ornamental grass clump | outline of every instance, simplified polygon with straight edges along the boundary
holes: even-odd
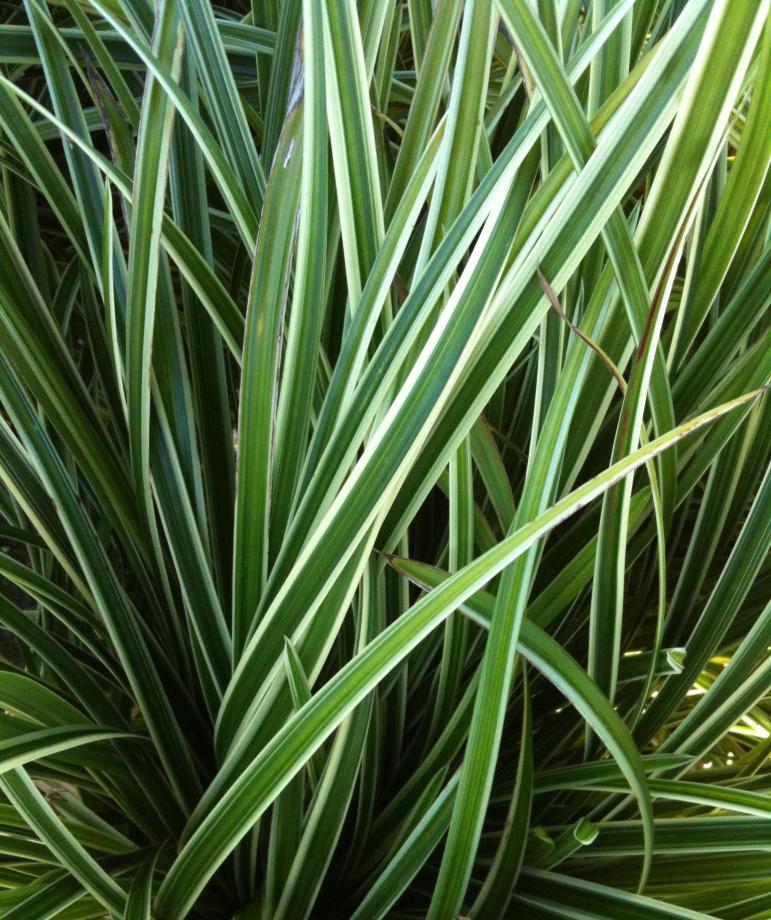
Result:
[[[768,919],[771,816],[771,325],[771,24],[765,0],[162,0],[21,0],[0,6],[0,917],[31,920],[321,920]]]

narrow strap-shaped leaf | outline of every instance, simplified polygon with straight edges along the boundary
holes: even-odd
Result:
[[[427,635],[474,592],[566,517],[669,446],[757,395],[753,393],[692,420],[631,454],[566,497],[459,572],[400,617],[336,674],[276,735],[219,800],[185,844],[160,889],[155,907],[175,919],[181,915],[261,813],[352,709]],[[527,657],[560,688],[567,688],[566,680],[580,680],[584,694],[580,697],[567,693],[623,765],[624,773],[637,794],[651,840],[653,829],[645,775],[637,750],[621,719],[575,662],[566,672],[569,657],[551,638],[527,622],[525,635],[531,642]],[[595,715],[599,706],[608,723],[601,725]]]
[[[385,207],[386,218],[390,218],[429,140],[440,103],[449,66],[462,5],[461,0],[442,0],[436,5],[422,62],[418,72],[418,80],[407,118],[404,135],[394,167]],[[410,15],[416,9],[424,6],[426,0],[410,0]],[[415,41],[415,32],[412,36]]]
[[[705,48],[705,65],[711,77],[699,87],[689,87],[686,91],[690,108],[681,105],[670,142],[674,149],[666,149],[661,169],[665,169],[667,162],[688,162],[687,154],[679,146],[694,147],[696,125],[703,130],[713,120],[711,136],[719,135],[730,110],[730,103],[738,88],[752,43],[753,16],[748,16],[744,31],[739,29],[732,33],[736,46],[725,59],[736,63],[735,69],[708,62],[718,49],[724,54],[729,37],[722,28],[714,46]],[[655,344],[664,320],[664,286],[678,256],[679,245],[687,228],[688,212],[684,211],[683,222],[672,242],[669,257],[652,302],[646,337],[637,350],[628,392],[620,419],[614,451],[623,452],[635,443],[642,424],[643,397],[653,370]],[[618,656],[620,616],[623,605],[623,584],[604,585],[599,581],[591,643],[592,672],[602,687],[607,687],[613,697]],[[611,492],[605,499],[604,517],[601,523],[601,547],[597,558],[596,577],[601,577],[602,567],[615,574],[623,570],[623,547],[626,541],[625,528],[619,526],[628,504],[631,484],[626,484],[620,496],[616,497]],[[609,586],[613,597],[604,600],[603,592]],[[711,112],[705,99],[715,100]],[[609,601],[616,612],[609,617]],[[713,75],[720,73],[719,84]]]
[[[667,918],[687,920],[706,920],[710,915],[689,910],[680,906],[620,891],[614,888],[547,871],[528,868],[523,871],[519,889],[515,896],[515,903],[528,912],[542,908],[544,913],[537,916],[558,916],[570,920],[603,920],[611,916],[623,920],[662,920]]]
[[[232,167],[255,213],[259,212],[265,192],[265,180],[231,70],[228,66],[222,38],[216,24],[212,7],[202,0],[193,0],[182,5],[186,27],[196,59],[196,64],[204,86],[208,111],[216,126],[218,135],[226,151]]]
[[[52,156],[20,104],[4,84],[0,97],[0,125],[22,159],[42,194],[46,196],[52,209],[67,232],[78,253],[84,261],[88,258],[88,247],[81,215],[78,210],[76,198],[58,168]]]
[[[163,758],[180,802],[184,802],[198,787],[198,780],[190,751],[162,680],[150,653],[140,626],[108,558],[104,547],[96,537],[93,526],[83,511],[67,475],[31,407],[9,374],[0,374],[0,389],[6,410],[11,416],[37,466],[40,477],[55,500],[72,544],[120,659],[155,740],[161,750],[165,751]]]
[[[126,854],[138,850],[135,844],[84,804],[77,796],[62,790],[58,790],[50,798],[58,813],[83,845],[102,853],[117,854]],[[101,756],[105,750],[103,746],[99,752]]]
[[[771,25],[766,21],[751,106],[743,129],[741,142],[707,238],[700,263],[702,267],[687,313],[683,339],[680,344],[679,355],[683,353],[692,343],[705,318],[739,244],[761,190],[771,162],[771,143],[767,126],[771,118]]]
[[[126,27],[125,23],[101,0],[89,0],[90,4],[109,22],[145,63],[149,71],[168,96],[194,136],[206,159],[210,169],[230,208],[238,230],[245,245],[252,246],[256,237],[257,227],[255,208],[246,194],[247,185],[240,183],[238,175],[218,144],[209,128],[179,87],[177,81],[167,68],[160,63],[144,38]],[[253,201],[259,203],[263,198],[259,193]],[[203,3],[197,5],[203,9]],[[205,62],[211,58],[204,57]]]
[[[134,129],[139,125],[140,111],[133,94],[119,68],[111,56],[107,47],[100,34],[75,0],[65,0],[67,8],[82,33],[85,40],[101,69],[105,74],[129,122]]]
[[[622,82],[628,73],[630,62],[633,17],[631,8],[626,14],[620,26],[594,61],[591,67],[587,103],[587,108],[590,115],[597,110],[610,94],[615,86]],[[592,8],[592,22],[596,26],[615,4],[615,0],[599,0]]]
[[[686,366],[679,372],[673,387],[673,397],[677,411],[690,411],[706,394],[709,386],[713,385],[732,358],[742,347],[742,333],[751,333],[757,324],[762,322],[768,289],[771,285],[771,251],[768,251],[753,268],[743,283],[721,312],[715,323],[690,357]]]
[[[246,59],[252,61],[256,54],[270,55],[273,51],[276,36],[273,30],[257,27],[251,24],[226,18],[217,18],[216,23],[229,57],[236,65]],[[12,64],[34,64],[39,61],[31,28],[22,24],[14,25],[2,24],[2,61]],[[114,62],[122,71],[136,70],[137,59],[118,33],[110,29],[103,29],[100,35],[101,39]],[[91,47],[83,31],[78,28],[64,27],[59,29],[59,33],[77,60],[81,61],[87,58]],[[148,25],[152,25],[151,17]]]
[[[47,7],[36,0],[25,0],[25,6],[42,64],[45,70],[55,112],[81,139],[87,140],[89,135],[78,94],[69,70],[68,62]],[[93,265],[98,266],[103,219],[101,191],[97,172],[80,151],[65,144],[64,151],[74,189],[82,215],[83,224]]]
[[[427,146],[413,173],[389,225],[388,230],[372,267],[360,300],[354,311],[342,349],[335,366],[317,422],[309,449],[302,483],[310,485],[312,475],[316,474],[322,452],[327,448],[343,409],[350,405],[360,375],[365,364],[372,335],[389,290],[408,245],[410,233],[416,224],[433,180],[444,127],[440,125]]]
[[[771,545],[771,466],[766,471],[764,480],[724,569],[687,643],[683,670],[666,681],[642,718],[639,727],[640,737],[649,737],[664,721],[678,704],[718,646],[739,606],[750,587]]]
[[[11,364],[33,390],[62,437],[66,438],[72,452],[107,506],[113,509],[117,526],[140,547],[144,542],[133,505],[123,460],[115,451],[82,379],[66,349],[61,333],[56,327],[13,240],[5,218],[0,215],[0,319],[4,332],[3,359]],[[95,450],[95,443],[103,443],[101,450]]]
[[[172,440],[168,422],[161,406],[156,405],[150,454],[153,471],[154,488],[159,511],[174,562],[179,574],[193,635],[192,641],[199,649],[199,661],[205,662],[206,676],[201,680],[210,691],[209,702],[214,712],[230,675],[231,642],[223,610],[210,571],[203,543],[199,533]]]
[[[285,647],[285,657],[287,677],[293,704],[295,711],[300,709],[311,699],[311,692],[307,677],[296,649],[290,640],[286,638]],[[320,752],[309,760],[307,766],[310,785],[313,791],[317,787],[323,771],[323,761]]]
[[[379,920],[385,916],[426,862],[446,831],[450,818],[452,804],[457,787],[457,773],[445,786],[399,849],[372,885],[352,916],[352,920]]]
[[[298,44],[298,32],[303,11],[303,0],[290,0],[282,4],[276,37],[276,43],[271,63],[270,78],[265,110],[265,126],[263,134],[261,156],[266,163],[271,164],[282,128],[286,111],[289,107],[293,68],[300,65],[297,56],[300,50],[307,56],[309,28],[305,26],[302,46]],[[307,78],[307,57],[304,63]]]
[[[243,316],[226,289],[188,237],[168,216],[163,215],[163,244],[182,271],[186,280],[197,293],[235,358],[240,361],[244,326]],[[85,142],[63,122],[21,89],[0,75],[0,85],[6,90],[14,93],[36,111],[53,124],[101,170],[119,190],[129,204],[132,200],[133,189],[129,178],[94,148]]]
[[[663,295],[657,298],[659,324],[648,322],[643,346],[643,318],[647,312],[647,288],[641,265],[623,214],[617,209],[604,230],[604,238],[637,336],[646,359],[639,369],[628,397],[630,408],[613,455],[617,458],[637,445],[649,380],[653,373],[652,408],[659,431],[671,426],[674,420],[662,356],[657,353],[657,330],[663,320]],[[575,165],[580,166],[595,148],[595,142],[590,127],[567,80],[562,78],[557,57],[526,5],[503,1],[502,8],[516,35],[520,35],[528,62],[552,112]],[[617,621],[623,595],[622,578],[628,516],[632,482],[628,480],[621,487],[621,496],[612,490],[604,500],[604,509],[596,562],[594,603],[612,608],[611,618]],[[593,675],[602,672],[601,685],[613,693],[619,652],[611,645],[611,650],[603,648],[598,654],[596,636],[593,631],[590,649]],[[675,458],[668,458],[664,472],[667,497],[663,514],[665,531],[671,497]],[[618,54],[621,36],[616,36],[612,49]],[[590,97],[594,81],[599,71],[592,70],[590,81]],[[606,680],[602,669],[610,669],[610,679]],[[593,625],[599,621],[599,615],[593,615]]]
[[[499,917],[504,915],[516,885],[525,852],[525,842],[530,822],[533,788],[532,710],[526,675],[523,675],[523,708],[521,737],[515,783],[504,825],[492,865],[471,909],[471,914],[481,917]]]
[[[473,865],[491,788],[499,749],[504,716],[513,678],[516,649],[529,594],[537,551],[531,550],[520,558],[503,574],[481,667],[480,688],[477,697],[453,815],[437,884],[433,893],[429,916],[433,920],[460,910]],[[555,489],[567,433],[565,419],[574,411],[576,378],[581,372],[582,361],[574,347],[569,372],[561,373],[558,389],[553,394],[531,463],[528,477],[512,531],[523,521],[538,514],[548,503]],[[650,854],[646,855],[643,868],[642,885],[649,864]]]
[[[449,460],[449,513],[448,564],[451,571],[456,571],[474,557],[474,511],[473,474],[470,439],[466,438]],[[462,692],[461,688],[467,653],[468,625],[457,613],[446,621],[437,684],[435,705],[428,734],[429,742],[446,723]]]
[[[540,321],[545,309],[536,277],[523,270],[518,260],[495,293],[495,302],[485,311],[498,279],[500,246],[508,250],[507,240],[493,233],[499,210],[489,216],[486,231],[478,240],[474,259],[483,259],[488,240],[493,251],[485,256],[484,271],[469,260],[442,322],[434,332],[420,372],[414,370],[397,402],[397,408],[385,416],[376,434],[312,536],[259,626],[263,635],[270,621],[271,641],[279,645],[302,616],[309,616],[321,599],[318,592],[346,562],[360,536],[379,510],[368,469],[377,467],[378,475],[391,481],[396,473],[403,477],[422,447],[415,440],[418,431],[437,420],[445,403],[453,427],[465,420],[470,425]],[[577,264],[593,233],[599,232],[598,214],[586,210],[584,196],[591,187],[606,214],[614,208],[614,199],[596,189],[609,186],[620,196],[624,173],[613,168],[617,144],[632,145],[641,160],[658,135],[649,131],[645,121],[633,118],[638,103],[652,106],[657,113],[657,131],[663,131],[673,113],[674,95],[667,102],[651,83],[637,85],[626,102],[624,132],[614,134],[595,154],[570,191],[566,206],[574,218],[552,222],[533,250],[520,256],[522,261],[538,259],[538,246],[553,246],[562,256],[565,283],[572,261]],[[251,661],[260,640],[256,631],[248,644],[225,699],[217,730],[221,738],[233,738],[255,694],[261,675]],[[679,43],[689,37],[694,25],[684,14],[681,34],[670,33],[671,44],[656,57],[661,67],[670,62],[671,93],[679,85],[688,62],[673,57]],[[485,317],[483,341],[489,344],[489,358],[495,360],[496,373],[491,376],[472,358],[479,340],[468,337],[482,313]],[[451,413],[453,388],[448,383],[461,377],[460,354],[474,365],[474,374],[465,374],[455,397],[464,400],[457,413]],[[381,395],[384,383],[372,361],[370,384]],[[503,335],[493,333],[506,316],[516,331]],[[443,439],[441,468],[456,444]],[[395,329],[407,309],[404,305],[391,329]],[[347,519],[348,526],[343,528],[336,516]],[[643,146],[634,128],[642,128]],[[517,311],[509,313],[510,304],[517,303]],[[314,582],[307,576],[314,569]],[[367,400],[359,409],[368,410]],[[528,296],[517,296],[525,288]],[[654,76],[651,68],[644,76]]]
[[[302,166],[297,237],[297,250],[291,308],[288,323],[285,359],[283,363],[276,415],[271,515],[271,545],[274,555],[283,537],[295,500],[295,494],[306,457],[309,424],[315,381],[309,370],[317,360],[324,316],[318,292],[324,289],[327,253],[328,221],[328,153],[325,78],[326,64],[322,40],[323,29],[322,10],[319,4],[306,0],[303,6],[303,52],[304,96],[302,145]]]
[[[657,837],[654,849],[657,855],[684,857],[691,855],[735,852],[762,846],[762,835],[767,819],[757,817],[712,816],[704,818],[690,815],[690,819],[660,819],[657,823]],[[589,857],[590,852],[614,857],[639,852],[642,833],[639,821],[602,822],[601,832],[593,842],[591,850],[580,851],[577,855]]]
[[[233,648],[235,660],[239,658],[267,576],[270,502],[275,421],[276,390],[282,343],[284,311],[289,281],[290,259],[295,230],[297,205],[300,194],[300,162],[302,158],[302,100],[298,97],[285,123],[270,176],[250,284],[250,296],[247,312],[239,409],[233,577]]]
[[[621,779],[618,765],[612,761],[598,761],[594,762],[586,762],[572,766],[553,768],[537,772],[533,780],[533,793],[537,794],[575,786],[579,788],[596,782],[600,784],[607,779]],[[692,763],[692,758],[687,755],[654,754],[643,756],[642,761],[647,773],[670,768],[684,767]]]
[[[404,340],[411,332],[408,325],[414,322],[418,329],[449,281],[463,253],[479,231],[499,190],[507,186],[546,123],[546,111],[544,105],[535,109],[521,132],[517,132],[473,195],[463,213],[450,229],[399,313],[364,380],[355,400],[350,405],[349,415],[356,413],[364,414],[375,392],[382,391],[384,380],[380,368],[391,362],[391,367],[398,366],[397,356],[405,345]],[[350,388],[358,376],[352,368],[358,367],[343,360],[346,356],[345,350],[337,366],[330,391],[330,398],[326,400],[319,425],[319,431],[323,430],[326,412],[331,403],[331,395],[337,382]],[[612,13],[606,21],[606,25],[588,45],[571,70],[571,78],[576,78],[587,66],[593,54],[606,38],[615,21]],[[337,429],[337,442],[335,446],[335,463],[339,465],[341,433],[348,430],[340,425]],[[351,334],[346,344],[355,341],[353,329],[364,312],[360,307],[354,314]],[[275,566],[272,579],[285,576],[283,557]],[[316,469],[315,480],[308,484],[317,488],[322,478],[321,470]],[[368,338],[356,345],[360,353],[367,348]],[[303,503],[313,509],[310,492]],[[378,288],[373,285],[373,295],[384,282],[377,276]],[[526,195],[529,190],[529,181],[522,184]],[[367,416],[359,422],[363,428],[368,420]],[[442,138],[438,132],[433,137],[438,142]],[[336,412],[340,410],[333,402],[331,408]],[[390,375],[384,379],[390,383]]]
[[[475,464],[479,471],[502,530],[506,533],[511,525],[516,509],[511,487],[493,432],[485,419],[481,418],[471,430],[471,449]]]
[[[742,716],[762,701],[771,685],[771,661],[765,657],[753,670],[753,666],[765,650],[761,647],[765,637],[771,615],[771,605],[767,604],[758,617],[757,621],[737,650],[726,668],[684,720],[667,739],[664,746],[669,749],[695,754],[705,752],[735,726]]]
[[[124,920],[151,920],[151,915],[153,880],[158,856],[158,850],[149,856],[139,867],[129,888],[125,907]]]
[[[363,751],[363,745],[370,719],[370,706],[362,705],[340,727],[326,762],[324,773],[316,790],[306,823],[287,877],[285,887],[275,911],[276,920],[313,917],[314,904],[335,849],[335,845],[342,831],[349,804],[355,790],[355,784]]]
[[[455,76],[449,101],[446,132],[442,143],[436,179],[416,269],[418,276],[435,242],[444,235],[444,229],[453,223],[468,200],[475,176],[487,89],[488,70],[478,65],[490,56],[495,18],[490,0],[475,0],[465,6],[455,66]],[[465,439],[449,461],[449,538],[450,568],[454,570],[470,561],[473,555],[473,525],[474,499],[470,441]],[[446,621],[435,705],[429,737],[446,721],[448,712],[457,700],[466,654],[467,624],[457,615]],[[498,231],[504,235],[514,228],[519,216],[515,206],[510,223]]]
[[[0,774],[5,774],[29,762],[53,756],[61,752],[96,742],[136,737],[123,732],[91,726],[64,725],[30,732],[11,739],[0,741]]]
[[[767,794],[736,788],[722,786],[716,783],[702,783],[689,781],[650,778],[649,785],[651,795],[674,801],[682,801],[752,816],[767,817],[771,812],[771,803]],[[597,782],[595,788],[611,789],[621,789],[621,784]]]
[[[534,309],[542,291],[529,288],[537,266],[532,266],[533,275],[522,271],[521,259],[537,255],[525,247],[498,289],[493,306],[487,314],[485,328],[471,368],[466,374],[405,481],[403,494],[389,514],[387,546],[394,546],[446,463],[449,448],[464,432],[470,418],[475,418],[484,408],[542,319],[542,313]],[[618,127],[622,118],[627,126],[623,134],[624,143],[630,141],[642,123],[633,117],[626,121],[639,102],[664,131],[674,114],[674,95],[665,103],[663,89],[668,86],[667,92],[678,90],[686,76],[704,24],[705,8],[698,4],[689,4],[646,68],[640,67],[599,112],[593,129],[601,136],[600,126],[605,124],[607,142],[618,143],[622,138],[610,126]],[[536,195],[522,234],[530,233],[556,202],[557,189],[568,176],[569,163],[556,167]],[[578,231],[578,224],[590,215],[580,207],[568,223],[552,222],[536,248],[548,240],[554,244],[559,263],[577,254],[575,240],[563,249],[564,231]],[[608,181],[619,160],[605,157],[602,142],[565,199],[565,208],[586,181]],[[600,192],[591,200],[604,202],[602,224],[613,209],[613,203],[606,192]],[[593,294],[598,300],[594,322],[601,323],[604,297],[609,294],[600,287]],[[549,279],[556,289],[567,283],[569,273]],[[639,144],[649,142],[653,138],[646,133],[647,141],[638,136],[633,149],[638,155],[643,151]],[[576,417],[575,424],[586,419],[591,428],[592,412]],[[605,381],[608,377],[607,366],[600,364],[599,369]],[[548,265],[544,256],[537,259],[548,275]],[[658,91],[652,96],[648,95],[655,81]],[[602,170],[594,171],[601,160]],[[393,327],[406,309],[406,303]],[[515,302],[516,310],[508,309]]]
[[[3,671],[0,674],[0,704],[4,710],[14,710],[29,719],[43,726],[74,724],[79,725],[86,721],[83,712],[62,696],[49,687],[30,676]]]
[[[19,768],[0,776],[0,788],[21,814],[39,838],[65,868],[102,904],[110,911],[122,912],[126,902],[126,893],[98,864],[75,839],[54,814],[25,772]]]
[[[206,297],[201,297],[193,286],[184,285],[182,290],[187,348],[189,352],[193,403],[200,433],[200,449],[206,518],[204,533],[208,540],[212,566],[223,603],[228,608],[232,561],[232,513],[234,490],[234,468],[232,450],[231,410],[226,375],[226,360],[222,348],[211,342],[217,325],[204,313]],[[170,185],[173,210],[180,228],[190,239],[192,253],[209,267],[214,263],[209,215],[205,205],[206,195],[204,160],[186,126],[177,124],[172,141],[170,172]],[[196,72],[189,55],[183,58],[182,79],[194,105]],[[238,357],[244,321],[236,309],[238,324]],[[172,221],[164,221],[164,233],[167,238]],[[219,281],[212,270],[211,279]]]
[[[362,762],[366,763],[365,743],[371,724],[372,702],[371,698],[360,706],[341,724],[329,753],[321,780],[316,789],[299,844],[286,879],[286,884],[276,908],[275,920],[290,920],[311,917],[318,893],[329,867],[336,844],[343,830],[350,802],[355,792],[358,777],[365,781]],[[377,588],[377,563],[370,561],[362,579],[359,602],[357,650],[364,648],[376,632]],[[359,830],[358,818],[353,837],[355,848]]]
[[[45,606],[47,601],[64,608],[85,622],[93,622],[93,612],[84,603],[31,568],[4,552],[0,552],[0,574],[21,588]]]
[[[721,451],[710,470],[686,555],[679,573],[667,614],[667,634],[673,641],[684,642],[694,627],[694,607],[698,616],[697,603],[704,589],[704,581],[716,554],[724,543],[724,530],[729,508],[735,498],[738,481],[742,474],[742,439],[738,435]]]
[[[434,195],[431,202],[419,263],[427,258],[436,240],[442,237],[462,209],[469,197],[476,170],[476,160],[483,121],[483,112],[487,91],[488,69],[479,65],[490,56],[495,18],[491,0],[473,0],[465,4],[455,65],[457,74],[453,82],[447,117],[448,125],[441,154]]]
[[[0,594],[0,622],[38,655],[62,681],[81,704],[83,711],[88,713],[99,722],[123,727],[123,716],[93,675],[27,614],[18,609]],[[35,698],[30,694],[26,704],[32,707],[31,713],[35,712]],[[44,703],[47,711],[51,713],[51,699]],[[65,711],[57,706],[58,711],[63,715]],[[69,716],[73,715],[73,711],[67,710]]]
[[[126,350],[126,385],[130,447],[136,494],[144,497],[147,518],[152,516],[149,464],[151,359],[159,263],[160,238],[174,110],[160,85],[149,76],[145,86],[137,148],[135,185],[131,216],[128,271]],[[179,23],[174,0],[164,0],[154,40],[159,60],[172,70],[179,51]]]
[[[343,0],[331,0],[325,5],[324,30],[325,58],[328,62],[327,73],[327,99],[329,128],[336,182],[342,239],[352,308],[358,300],[365,280],[371,268],[384,234],[382,201],[362,36],[354,7]]]
[[[67,907],[82,898],[84,893],[83,888],[77,879],[65,873],[57,873],[54,877],[49,878],[41,885],[30,886],[30,893],[17,905],[4,912],[4,915],[14,920],[47,920],[61,916]]]

